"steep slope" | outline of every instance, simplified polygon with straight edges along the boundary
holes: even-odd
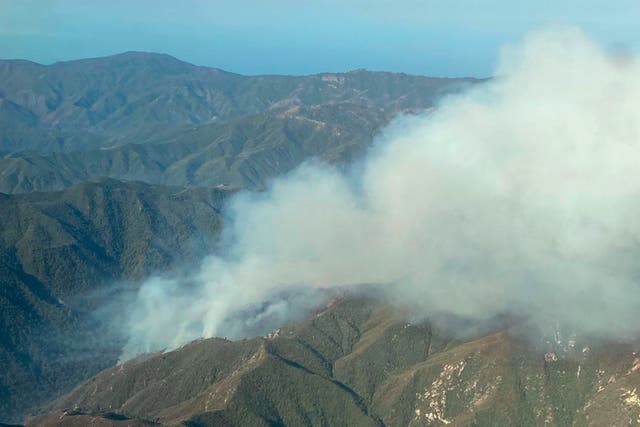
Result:
[[[220,339],[199,340],[170,353],[152,355],[106,370],[51,405],[58,420],[52,423],[53,414],[29,419],[26,425],[73,425],[79,417],[102,417],[106,414],[116,414],[133,422],[154,422],[164,425],[387,425],[391,426],[448,425],[467,426],[528,425],[631,425],[640,417],[637,389],[640,385],[640,360],[631,345],[586,344],[588,340],[573,337],[566,339],[556,332],[553,338],[516,335],[512,330],[454,340],[444,332],[424,324],[409,324],[398,311],[372,299],[349,298],[335,301],[303,323],[284,327],[264,337],[233,342]]]
[[[150,144],[128,144],[108,149],[44,155],[23,154],[0,158],[0,191],[7,193],[59,190],[92,177],[100,176],[143,181],[157,184],[215,186],[221,184],[249,188],[263,188],[268,180],[291,170],[305,161],[314,158],[333,163],[344,163],[363,155],[377,131],[389,121],[394,113],[383,109],[342,103],[333,105],[288,108],[226,122],[193,127],[160,135]]]
[[[227,192],[223,190],[153,186],[141,183],[103,180],[81,184],[62,192],[29,194],[12,196],[0,194],[0,366],[0,421],[12,419],[26,409],[114,362],[119,349],[110,337],[99,335],[107,332],[87,318],[88,313],[102,306],[112,298],[114,280],[135,280],[151,273],[164,270],[186,259],[196,259],[203,253],[211,250],[221,226],[219,211]]]
[[[371,413],[365,401],[352,389],[332,374],[332,367],[337,360],[349,354],[361,339],[378,341],[384,338],[381,329],[396,327],[402,322],[390,313],[378,313],[373,301],[362,299],[342,301],[303,323],[279,330],[267,337],[234,342],[217,339],[197,341],[174,352],[158,355],[139,361],[135,360],[102,373],[57,402],[56,406],[76,409],[82,413],[106,411],[127,414],[130,418],[155,420],[164,423],[186,422],[195,425],[344,425],[348,419],[348,425],[380,425],[381,421]],[[408,358],[423,360],[428,350],[429,331],[403,324],[396,332],[401,335],[420,333],[423,341]],[[381,328],[376,319],[383,318],[387,325]]]
[[[58,63],[47,66],[21,60],[0,60],[0,98],[21,109],[21,117],[0,107],[0,123],[10,117],[16,118],[14,129],[0,128],[0,152],[32,150],[40,152],[69,151],[103,148],[124,143],[141,143],[161,132],[189,125],[203,124],[264,112],[272,108],[297,105],[305,106],[346,102],[367,106],[382,106],[396,110],[429,108],[442,94],[459,90],[474,79],[440,79],[389,73],[359,71],[340,74],[323,74],[299,77],[287,76],[243,76],[211,68],[194,66],[166,55],[136,52],[130,52],[108,57]],[[19,133],[20,127],[55,133],[55,138],[45,139],[30,135],[31,130]]]

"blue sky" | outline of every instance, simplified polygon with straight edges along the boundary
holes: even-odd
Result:
[[[327,71],[344,71],[357,68],[398,71],[439,76],[490,76],[501,45],[515,42],[527,31],[549,25],[578,25],[605,46],[637,49],[640,45],[640,0],[558,0],[554,1],[480,0],[315,0],[237,0],[231,1],[175,0],[0,0],[0,58],[22,58],[44,63],[87,57],[101,56],[132,50],[163,52],[196,64],[212,66],[246,74],[303,74]]]

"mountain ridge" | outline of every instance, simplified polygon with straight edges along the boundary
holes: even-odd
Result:
[[[19,58],[0,58],[0,62],[6,62],[27,63],[43,67],[49,67],[62,64],[70,64],[100,60],[115,60],[131,58],[141,60],[153,58],[161,59],[162,58],[172,62],[179,62],[193,67],[210,69],[229,74],[247,77],[304,77],[347,74],[360,72],[393,74],[417,77],[425,77],[421,74],[398,71],[373,70],[365,68],[356,68],[347,70],[333,71],[321,71],[303,74],[261,73],[256,74],[248,73],[241,73],[223,69],[215,66],[197,64],[189,61],[180,59],[174,55],[157,51],[147,51],[129,50],[111,54],[56,61],[49,63],[43,63],[27,59]],[[457,80],[461,79],[480,80],[485,80],[485,78],[470,76],[431,76],[431,78],[438,79],[448,79]]]
[[[552,338],[494,325],[494,330],[462,338],[451,331],[426,321],[409,322],[401,308],[389,306],[376,298],[347,296],[331,300],[321,309],[300,323],[286,325],[264,336],[235,341],[217,338],[197,340],[171,352],[153,354],[107,369],[51,404],[49,414],[27,419],[26,426],[73,425],[75,420],[104,420],[104,414],[115,414],[131,422],[191,426],[280,425],[455,426],[536,425],[569,426],[627,425],[640,418],[640,405],[636,391],[640,385],[640,359],[637,354],[637,344],[609,344],[580,337],[566,339],[555,333]],[[49,424],[56,416],[60,421]]]
[[[0,60],[0,97],[24,109],[36,119],[32,125],[53,135],[55,141],[47,142],[25,138],[20,142],[16,135],[0,133],[0,154],[32,149],[42,152],[83,150],[128,142],[142,142],[161,131],[266,112],[271,108],[286,105],[306,106],[347,101],[360,104],[381,106],[395,100],[401,102],[400,108],[428,108],[442,94],[458,91],[465,85],[481,81],[476,79],[442,79],[391,73],[357,71],[339,74],[318,74],[306,76],[285,76],[275,75],[245,76],[210,67],[201,67],[181,61],[168,55],[131,52],[112,56],[63,62],[46,65],[14,60]]]
[[[0,191],[7,193],[59,190],[92,177],[107,177],[140,180],[154,184],[201,186],[229,185],[247,188],[264,188],[268,180],[289,172],[304,161],[314,158],[333,164],[345,164],[362,156],[380,128],[390,121],[392,114],[383,110],[349,104],[339,105],[283,108],[259,115],[237,118],[225,122],[200,125],[170,132],[144,144],[125,144],[113,147],[67,153],[36,154],[20,153],[0,158]]]

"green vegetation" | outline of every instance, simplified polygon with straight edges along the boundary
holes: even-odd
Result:
[[[233,342],[219,339],[199,340],[173,352],[155,355],[108,369],[52,404],[56,411],[73,408],[86,417],[111,412],[136,420],[171,425],[203,426],[234,425],[278,426],[291,425],[425,426],[432,425],[501,426],[630,425],[640,416],[637,389],[640,385],[640,371],[630,369],[637,362],[630,346],[610,347],[602,343],[593,351],[578,339],[577,346],[555,348],[554,357],[541,346],[514,338],[507,331],[455,341],[445,335],[435,336],[429,324],[408,324],[397,310],[372,299],[350,297],[332,301],[322,310],[300,323],[286,326],[265,337]],[[47,417],[33,419],[29,425],[42,426]]]
[[[196,341],[172,352],[146,355],[114,367],[122,342],[107,326],[115,320],[92,316],[136,288],[136,282],[154,273],[172,270],[215,250],[222,225],[220,211],[227,196],[238,188],[262,189],[272,179],[313,158],[341,166],[363,155],[378,132],[396,115],[434,108],[439,98],[475,81],[470,79],[437,79],[399,74],[361,71],[307,76],[243,76],[181,62],[170,56],[132,52],[115,56],[42,66],[25,61],[0,61],[0,417],[0,421],[20,421],[25,413],[41,410],[49,413],[28,419],[27,425],[108,426],[184,425],[189,426],[300,426],[417,426],[426,425],[511,426],[627,425],[640,424],[640,358],[632,345],[610,345],[580,337],[568,340],[526,341],[503,325],[469,337],[452,337],[428,323],[409,323],[397,309],[370,298],[338,298],[301,323],[288,325],[264,337],[235,341],[217,338]]]
[[[400,74],[360,71],[348,73],[305,76],[242,76],[211,68],[193,66],[166,55],[130,53],[109,57],[62,63],[45,66],[24,61],[0,61],[0,156],[0,192],[9,193],[58,190],[96,176],[135,180],[172,185],[231,185],[259,188],[269,179],[288,171],[312,156],[336,163],[348,161],[363,153],[375,134],[398,112],[419,111],[433,106],[442,95],[458,91],[475,79],[438,79]]]
[[[81,380],[114,363],[118,355],[120,343],[105,335],[107,331],[94,324],[90,314],[99,310],[115,296],[114,285],[126,281],[130,290],[139,279],[184,263],[212,250],[221,227],[219,211],[228,192],[214,189],[169,187],[159,187],[141,183],[101,180],[81,184],[61,192],[0,195],[0,367],[0,412],[4,419],[10,419],[62,390],[67,390]]]
[[[87,315],[113,302],[113,287],[120,292],[135,291],[136,281],[190,261],[196,262],[202,254],[214,250],[221,225],[219,211],[223,197],[236,187],[260,189],[271,179],[314,157],[337,165],[357,158],[364,153],[375,135],[395,114],[432,108],[440,97],[476,81],[472,79],[438,79],[400,74],[362,71],[306,76],[243,76],[215,69],[191,65],[166,55],[131,52],[109,57],[66,62],[45,66],[26,61],[0,60],[0,358],[0,421],[18,421],[29,408],[35,408],[44,400],[69,389],[79,381],[114,363],[120,344]],[[317,363],[327,366],[321,356]]]

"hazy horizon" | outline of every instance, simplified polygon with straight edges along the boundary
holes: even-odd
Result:
[[[495,65],[502,45],[518,43],[525,33],[535,28],[562,25],[578,25],[593,39],[614,50],[636,50],[640,45],[640,36],[636,28],[635,17],[640,16],[640,4],[629,0],[579,2],[572,0],[556,4],[494,0],[483,2],[464,0],[453,2],[405,0],[391,2],[384,0],[350,2],[346,4],[332,0],[325,0],[300,4],[286,0],[273,5],[254,0],[244,0],[230,4],[218,1],[189,0],[178,5],[165,0],[129,2],[118,0],[106,4],[86,3],[76,0],[0,0],[0,59],[25,59],[44,64],[77,59],[107,56],[129,51],[165,53],[192,64],[213,67],[241,74],[283,74],[298,75],[363,69],[448,77],[488,77]]]
[[[370,72],[393,73],[427,77],[462,79],[468,78],[481,80],[491,78],[491,75],[483,76],[468,75],[454,76],[444,76],[440,77],[402,71],[395,71],[383,69],[373,69],[361,67],[336,71],[327,70],[307,73],[243,73],[211,65],[206,65],[189,61],[165,52],[129,50],[101,56],[91,56],[51,62],[41,62],[27,58],[7,57],[8,58],[0,57],[0,61],[27,61],[44,66],[49,66],[61,63],[75,62],[87,60],[93,60],[130,54],[153,55],[167,55],[175,60],[199,67],[218,69],[225,72],[246,76],[262,76],[277,75],[297,77],[298,76],[308,76],[322,74],[330,74],[334,73],[339,74],[362,71]]]

